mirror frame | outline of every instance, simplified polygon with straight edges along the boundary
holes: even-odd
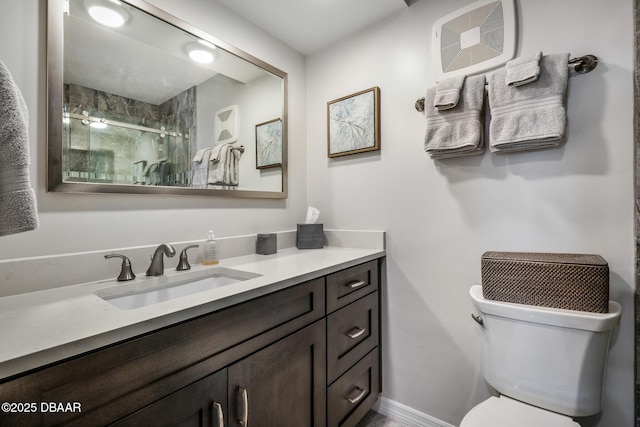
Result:
[[[122,1],[194,36],[212,43],[218,47],[259,67],[283,79],[282,144],[282,176],[281,191],[267,191],[232,189],[214,189],[183,187],[155,186],[119,184],[87,183],[66,182],[62,180],[63,172],[63,62],[64,43],[63,32],[65,0],[47,0],[47,130],[47,192],[82,193],[113,193],[210,196],[248,198],[286,199],[288,195],[288,176],[287,172],[288,154],[288,74],[253,56],[222,41],[143,0],[122,0]]]

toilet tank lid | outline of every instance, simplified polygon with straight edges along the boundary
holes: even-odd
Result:
[[[614,301],[609,301],[609,313],[598,313],[519,304],[484,299],[481,285],[473,285],[470,290],[470,296],[475,307],[482,313],[530,322],[562,327],[578,329],[595,332],[600,331],[607,331],[613,329],[619,322],[622,310],[620,304]]]
[[[580,427],[570,417],[538,408],[504,396],[492,397],[477,405],[469,411],[462,421],[459,427],[483,427],[487,426],[496,427],[511,427],[515,426],[522,427]]]

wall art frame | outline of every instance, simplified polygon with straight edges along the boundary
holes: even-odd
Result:
[[[331,158],[360,153],[380,150],[380,87],[374,87],[327,102],[327,111],[328,157]]]
[[[278,167],[282,167],[282,120],[279,118],[264,122],[256,125],[256,169],[265,169]]]

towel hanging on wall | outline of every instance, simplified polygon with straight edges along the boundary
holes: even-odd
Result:
[[[476,155],[484,153],[483,106],[485,79],[484,75],[466,77],[457,106],[440,112],[435,108],[434,103],[436,88],[432,87],[427,92],[425,103],[426,128],[424,149],[432,159],[437,159],[460,156]]]
[[[451,77],[437,83],[436,88],[434,102],[434,107],[439,111],[447,110],[455,107],[458,103],[462,89],[466,76],[462,74],[462,76]]]
[[[28,129],[28,111],[21,93],[5,65],[0,60],[0,236],[8,235],[33,230],[38,227],[37,205],[35,195],[30,183],[29,170],[30,159]]]
[[[566,126],[566,110],[564,104],[568,78],[568,53],[562,54],[544,55],[540,60],[540,74],[538,79],[525,85],[515,87],[506,85],[506,69],[502,68],[488,75],[488,96],[491,112],[490,133],[490,147],[492,152],[509,152],[558,146],[564,138]]]
[[[506,84],[509,86],[521,86],[537,80],[540,73],[540,67],[539,63],[543,53],[539,51],[536,53],[526,57],[518,58],[508,61],[505,67],[506,69]]]

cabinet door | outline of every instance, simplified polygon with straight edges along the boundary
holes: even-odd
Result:
[[[171,394],[164,398],[112,424],[119,427],[130,426],[153,426],[157,427],[168,426],[193,427],[227,427],[227,370],[223,369]]]
[[[228,423],[229,427],[239,426],[244,427],[324,427],[326,423],[326,362],[325,321],[321,320],[275,343],[229,367],[229,405],[231,416]]]

